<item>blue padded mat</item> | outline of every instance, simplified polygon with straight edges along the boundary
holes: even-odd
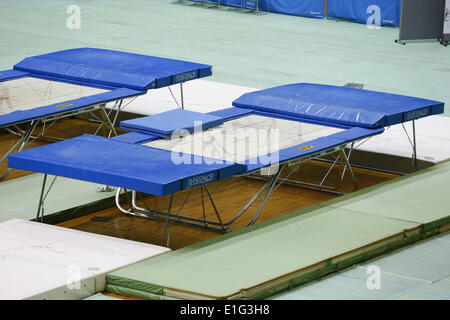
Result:
[[[136,144],[141,144],[154,140],[162,138],[158,135],[154,135],[149,133],[129,132],[130,133],[127,133],[116,136],[111,137],[112,140],[129,143]]]
[[[212,75],[212,66],[184,61],[137,54],[110,50],[91,48],[77,48],[26,58],[15,65],[14,69],[38,75],[54,77],[61,79],[80,81],[88,83],[127,88],[138,90],[145,90],[164,87],[170,85]]]
[[[204,158],[192,156],[188,157],[191,164],[175,164],[170,151],[161,150],[135,144],[126,143],[92,135],[84,135],[80,137],[16,153],[8,157],[8,166],[12,168],[44,173],[76,179],[126,188],[151,194],[162,196],[207,183],[227,178],[245,170],[245,165],[233,163],[206,163]]]
[[[316,84],[298,83],[247,93],[235,100],[232,104],[237,107],[281,114],[345,125],[372,128],[382,127],[396,124],[435,114],[443,113],[444,103],[436,101],[399,95],[378,92],[344,87]]]
[[[170,136],[175,130],[182,129],[192,132],[197,127],[203,130],[217,126],[223,123],[223,119],[219,117],[202,113],[179,109],[174,109],[155,115],[149,116],[123,121],[119,124],[122,129],[144,133],[148,133],[147,132],[164,136]]]
[[[97,104],[143,94],[149,89],[162,87],[212,75],[212,66],[179,60],[169,59],[117,51],[92,48],[77,48],[26,58],[15,65],[13,70],[0,71],[0,82],[20,78],[26,76],[111,90],[111,92],[81,98],[76,100],[64,101],[55,104],[42,106],[28,110],[15,111],[0,116],[0,126],[6,126],[60,113],[91,106]]]
[[[0,82],[14,79],[23,77],[29,74],[26,72],[15,70],[2,70],[4,71],[0,71]]]

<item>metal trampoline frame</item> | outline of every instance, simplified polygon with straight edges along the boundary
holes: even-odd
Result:
[[[131,198],[127,189],[123,188],[118,188],[115,196],[116,207],[123,213],[127,215],[156,220],[161,221],[165,221],[164,235],[162,240],[162,244],[166,243],[167,247],[169,242],[169,227],[170,223],[175,223],[223,233],[231,232],[231,225],[239,219],[258,198],[262,197],[262,201],[253,217],[246,227],[253,225],[259,217],[267,201],[272,193],[282,184],[286,184],[301,187],[312,188],[323,191],[343,194],[341,188],[344,176],[347,169],[351,174],[356,191],[358,187],[358,183],[349,161],[351,150],[347,155],[345,150],[350,143],[346,142],[340,145],[320,151],[314,154],[304,156],[294,159],[283,161],[278,163],[278,170],[268,178],[263,179],[267,181],[242,208],[234,217],[227,221],[223,220],[213,198],[214,192],[210,191],[206,183],[197,187],[201,191],[203,219],[188,216],[180,214],[185,205],[192,193],[193,189],[190,189],[176,214],[172,213],[172,206],[174,194],[170,194],[169,207],[167,212],[152,209],[146,204],[142,196],[137,192],[131,189]],[[280,178],[280,175],[284,168],[302,164],[308,161],[320,158],[327,155],[337,155],[335,161],[322,180],[319,185],[308,184],[298,181],[287,180],[290,174],[285,178]],[[341,168],[339,186],[335,187],[328,187],[323,184],[338,160],[340,160]],[[217,220],[212,220],[206,219],[205,205],[204,189],[211,204]],[[120,195],[123,189],[125,192],[130,208],[125,210],[120,202]],[[242,177],[257,179],[254,175],[260,169],[235,176],[231,179]],[[138,206],[136,202],[137,197],[144,201],[145,208]],[[350,142],[352,149],[354,142]]]

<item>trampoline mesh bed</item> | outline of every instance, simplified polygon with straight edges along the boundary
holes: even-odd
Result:
[[[237,162],[241,163],[247,160],[267,155],[270,152],[274,152],[316,139],[320,137],[326,136],[345,130],[339,128],[314,124],[259,115],[249,115],[241,118],[233,119],[225,122],[221,125],[204,131],[198,131],[188,135],[175,138],[160,139],[142,144],[151,147],[170,151],[196,155],[206,158],[218,159],[231,162]]]
[[[59,102],[73,100],[110,91],[110,90],[103,89],[49,80],[30,77],[25,77],[2,82],[0,82],[0,115],[6,114],[18,110],[30,110],[42,106],[54,104]],[[64,107],[63,103],[60,107]]]

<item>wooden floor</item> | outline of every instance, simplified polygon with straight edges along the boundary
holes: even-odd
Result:
[[[162,245],[162,237],[164,232],[165,222],[124,215],[115,207],[92,213],[79,218],[58,224],[64,227],[100,234],[149,243]],[[234,217],[264,184],[263,181],[241,177],[228,179],[210,184],[209,189],[223,221],[227,221]],[[277,216],[337,197],[338,195],[283,184],[277,187],[265,205],[257,223]],[[176,194],[173,201],[172,212],[177,213],[183,207],[180,213],[192,217],[202,218],[204,213],[206,218],[217,221],[214,211],[205,191],[200,188],[196,188],[191,191],[185,191]],[[208,239],[219,236],[218,232],[172,223],[169,228],[170,236],[170,249],[178,249]],[[63,138],[74,137],[84,133],[93,133],[99,125],[78,119],[66,119],[59,122],[47,131],[47,135]],[[290,175],[289,179],[310,182],[320,182],[321,178],[327,171],[330,165],[322,162],[311,162],[297,167],[288,167],[283,172],[285,176]],[[396,177],[395,175],[359,169],[354,169],[361,189]],[[167,210],[169,197],[146,196],[137,201],[140,206],[162,211]],[[245,227],[253,217],[261,201],[259,198],[247,211],[243,216],[232,225],[231,231]],[[13,145],[16,138],[12,133],[0,135],[0,152],[4,152]],[[332,172],[325,183],[333,186],[337,185],[338,177],[341,169],[338,165]],[[350,192],[354,190],[354,185],[350,175],[346,174],[342,187],[343,191]],[[29,173],[15,169],[7,179],[13,179]],[[29,147],[34,147],[48,143],[36,140]],[[6,164],[2,164],[1,168],[2,172],[6,169]],[[107,218],[99,221],[93,217],[102,217]]]

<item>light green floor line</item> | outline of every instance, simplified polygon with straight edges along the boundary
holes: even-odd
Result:
[[[100,47],[189,60],[213,65],[213,76],[209,80],[252,87],[263,88],[295,82],[311,82],[340,85],[350,82],[364,83],[367,89],[403,94],[450,102],[450,49],[435,43],[416,43],[403,46],[393,43],[398,36],[398,28],[384,27],[378,30],[369,30],[365,25],[331,20],[314,19],[276,14],[255,15],[175,4],[170,0],[111,0],[81,1],[50,0],[37,2],[32,0],[16,1],[0,0],[0,69],[7,69],[24,57],[68,48],[84,46]],[[66,26],[67,6],[76,3],[81,9],[81,30],[69,30]],[[450,116],[450,108],[445,113]]]
[[[400,299],[404,300],[411,299],[450,299],[450,232],[404,248],[398,251],[344,271],[274,296],[269,299],[282,300],[325,300],[344,299],[349,300],[384,299],[393,300]],[[379,286],[375,287],[370,280],[374,280],[373,273],[376,269],[380,271],[379,276]],[[367,284],[369,279],[369,287]]]
[[[163,294],[163,288],[171,288],[178,292],[194,292],[202,295],[222,298],[234,294],[241,294],[242,290],[259,286],[266,282],[325,261],[335,264],[335,257],[378,241],[397,235],[407,235],[404,231],[429,224],[437,220],[450,222],[448,187],[450,161],[425,170],[420,174],[407,176],[374,186],[371,191],[363,190],[311,207],[266,221],[252,227],[238,231],[123,268],[108,275],[107,282],[116,288],[121,287],[135,289],[156,294]],[[375,204],[369,195],[383,196],[390,195],[395,196],[395,200],[382,198]],[[437,264],[437,272],[450,270],[445,266]],[[347,208],[347,204],[353,202],[359,206]],[[422,190],[428,190],[433,193],[432,197]],[[395,202],[395,211],[391,208]],[[411,204],[416,207],[411,211]],[[412,184],[415,188],[409,189]]]
[[[15,218],[30,220],[36,218],[37,209],[43,178],[43,174],[34,174],[0,183],[0,222],[6,221]],[[115,192],[97,192],[96,188],[100,185],[87,182],[58,177],[55,182],[45,201],[44,211],[46,216],[66,210],[93,203],[108,198],[114,197]],[[53,176],[48,176],[46,186],[47,190],[53,180]]]
[[[405,221],[414,222],[426,224],[444,217],[446,212],[450,217],[450,199],[449,195],[450,167],[450,160],[439,165],[409,175],[400,179],[396,179],[388,181],[380,185],[373,186],[364,190],[362,190],[356,198],[352,193],[332,200],[327,203],[329,207],[339,208],[371,215],[387,217]]]

